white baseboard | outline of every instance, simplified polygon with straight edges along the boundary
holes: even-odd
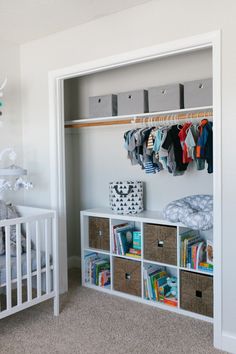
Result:
[[[68,258],[68,269],[76,268],[80,269],[81,267],[81,258],[78,256],[72,256]]]
[[[224,331],[223,330],[222,337],[222,350],[226,351],[230,353],[236,354],[236,336],[228,332]]]

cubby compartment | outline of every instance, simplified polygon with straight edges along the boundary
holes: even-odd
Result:
[[[132,221],[120,220],[113,219],[111,222],[111,245],[113,254],[130,258],[141,259],[142,251],[142,240],[141,227],[141,223]]]
[[[178,307],[178,289],[177,268],[167,267],[152,263],[144,262],[143,267],[143,295],[146,300],[150,300],[152,301],[161,303],[165,305],[174,307]]]
[[[187,269],[192,270],[196,272],[210,274],[208,275],[213,275],[213,229],[205,231],[201,231],[189,229],[190,228],[180,227],[179,230],[179,249],[180,247],[179,256],[179,262],[181,269]]]
[[[144,259],[147,260],[154,261],[166,264],[177,265],[177,227],[173,226],[170,226],[154,224],[144,223]]]
[[[180,307],[183,309],[210,317],[213,317],[213,278],[209,276],[181,270],[180,273]]]
[[[109,255],[105,255],[101,253],[97,252],[92,252],[86,251],[84,254],[84,262],[83,281],[85,285],[92,286],[104,287],[105,288],[110,289],[111,285],[110,257]]]
[[[141,262],[135,260],[131,260],[118,257],[114,255],[113,260],[113,289],[124,293],[141,297]]]
[[[107,218],[99,217],[89,216],[88,221],[88,226],[89,244],[89,248],[95,249],[99,249],[107,251],[111,250],[110,249],[109,226],[109,219]]]

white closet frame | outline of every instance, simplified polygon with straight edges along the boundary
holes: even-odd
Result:
[[[177,40],[116,55],[49,72],[50,139],[51,144],[50,149],[50,161],[51,207],[57,209],[59,218],[58,223],[59,237],[60,291],[64,292],[68,290],[67,273],[67,247],[66,224],[66,199],[65,176],[65,155],[64,132],[64,103],[63,80],[75,77],[81,76],[127,65],[170,56],[194,51],[206,48],[212,48],[213,82],[214,144],[214,155],[213,159],[214,163],[213,189],[214,199],[214,232],[213,236],[214,246],[214,346],[220,349],[222,348],[222,266],[222,198],[221,167],[222,163],[221,150],[221,31],[215,31],[208,33]]]

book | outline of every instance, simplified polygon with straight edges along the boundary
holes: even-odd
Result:
[[[158,272],[159,274],[162,270],[160,266],[156,265],[148,264],[150,265],[145,266],[143,271],[144,285],[144,292],[146,299],[155,300],[157,299],[157,291],[158,293],[157,285],[155,282],[155,277],[158,277]]]
[[[205,258],[205,254],[206,246],[205,241],[203,241],[199,243],[197,251],[196,262],[196,266],[197,268],[195,269],[199,269],[199,265]]]
[[[133,248],[139,250],[141,250],[141,231],[133,231]]]
[[[129,254],[130,253],[138,255],[141,255],[141,250],[140,250],[134,248],[130,248],[129,250]]]
[[[132,236],[132,228],[128,228],[126,229],[117,231],[117,235],[121,246],[121,255],[125,255],[129,250],[132,246],[132,241],[133,243]]]
[[[209,240],[207,240],[206,255],[207,261],[208,263],[213,265],[213,242]]]
[[[130,257],[137,258],[141,258],[141,255],[130,253],[126,253],[125,256]]]
[[[118,254],[120,253],[117,253],[118,248],[117,239],[117,229],[122,230],[122,228],[126,228],[131,224],[127,223],[123,223],[123,224],[114,225],[113,228],[113,253]]]
[[[200,261],[199,266],[210,269],[213,269],[213,265],[210,263],[205,262],[201,262]]]
[[[199,237],[199,232],[196,230],[189,230],[181,234],[181,240],[180,245],[181,243],[180,256],[180,263],[182,267],[187,267],[187,266],[191,267],[191,263],[190,265],[188,264],[192,262],[191,261],[191,251],[189,248],[189,247],[191,243],[191,246],[194,240],[196,241]]]
[[[171,296],[169,297],[164,297],[164,304],[171,306],[177,307],[178,305],[178,301],[175,297],[171,297]]]
[[[125,255],[133,245],[133,227],[131,224],[127,223],[117,225],[113,226],[113,252],[116,254],[121,255]]]
[[[110,263],[108,259],[107,258],[103,258],[96,253],[91,253],[84,256],[84,267],[85,269],[84,274],[85,278],[85,282],[88,283],[99,286],[105,286],[110,284]]]

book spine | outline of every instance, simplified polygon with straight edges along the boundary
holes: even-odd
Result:
[[[117,254],[117,250],[116,235],[116,231],[114,227],[113,228],[113,249],[114,247],[113,251],[116,255]]]

